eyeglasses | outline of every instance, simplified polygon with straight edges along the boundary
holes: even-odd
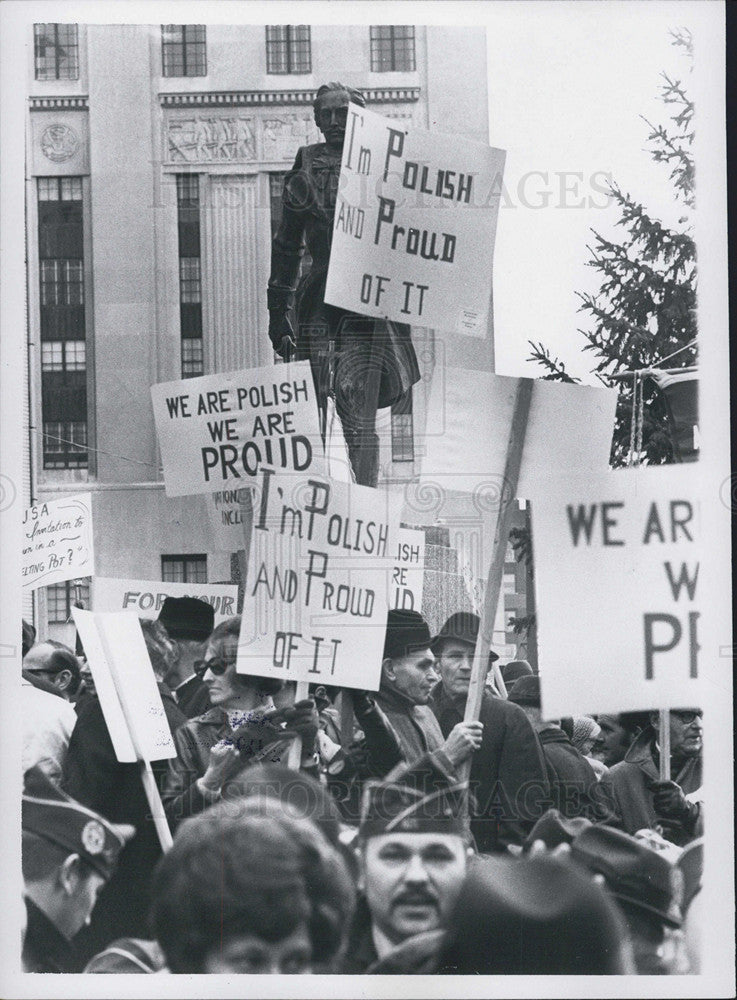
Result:
[[[672,714],[677,716],[685,725],[691,725],[697,718],[700,719],[704,716],[701,710],[683,711],[677,711],[673,710]]]
[[[26,667],[26,672],[35,676],[42,675],[55,676],[61,672],[60,670],[52,669],[44,669],[30,670]]]

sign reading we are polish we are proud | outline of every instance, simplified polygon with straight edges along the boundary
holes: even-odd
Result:
[[[158,384],[151,387],[154,415],[164,471],[166,495],[170,497],[210,493],[239,488],[253,482],[263,468],[303,475],[310,472],[324,473],[324,451],[319,428],[317,403],[309,362],[298,362]]]
[[[350,103],[344,146],[325,296],[326,302],[361,314],[479,337],[486,337],[495,238],[505,156],[504,151],[456,136],[405,128],[401,123]]]

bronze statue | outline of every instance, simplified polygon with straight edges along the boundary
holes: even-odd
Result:
[[[269,335],[275,350],[283,358],[309,359],[322,413],[329,395],[333,395],[343,428],[355,479],[361,485],[376,486],[378,477],[378,438],[375,432],[376,409],[397,403],[420,377],[408,325],[361,316],[325,303],[324,298],[349,101],[365,107],[363,94],[338,82],[320,86],[313,105],[315,120],[326,141],[298,149],[293,169],[286,176],[282,200],[282,220],[272,245],[271,275],[268,289]],[[296,285],[305,243],[312,259],[311,269]]]

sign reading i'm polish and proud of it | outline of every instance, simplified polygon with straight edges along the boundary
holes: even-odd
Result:
[[[486,336],[494,247],[505,152],[459,137],[404,128],[401,123],[350,103],[344,146],[325,298],[326,302],[361,314],[480,337]]]

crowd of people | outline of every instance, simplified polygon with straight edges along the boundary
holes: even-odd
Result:
[[[38,636],[23,622],[23,872],[26,913],[22,966],[29,972],[143,973],[560,974],[673,974],[699,971],[700,893],[703,862],[702,712],[692,708],[670,711],[670,780],[661,780],[659,711],[550,720],[541,713],[539,677],[525,660],[499,664],[491,651],[478,719],[464,720],[480,620],[468,611],[451,615],[436,636],[414,611],[389,611],[379,691],[349,691],[314,685],[308,698],[295,701],[291,684],[236,672],[239,616],[215,625],[212,606],[192,598],[167,598],[157,620],[140,622],[177,754],[151,764],[173,843],[164,851],[137,763],[119,763],[84,652]]]

